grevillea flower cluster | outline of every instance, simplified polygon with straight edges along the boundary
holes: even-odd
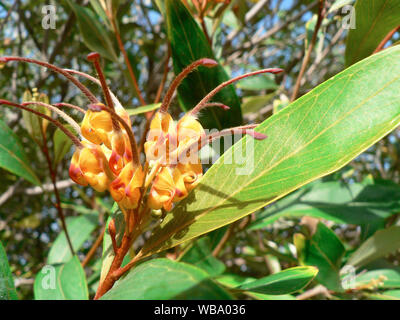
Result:
[[[204,108],[215,107],[229,110],[228,106],[218,102],[209,102],[216,93],[232,83],[245,77],[267,72],[278,73],[282,69],[265,69],[246,74],[227,81],[221,84],[207,95],[190,111],[176,122],[167,111],[178,86],[187,75],[198,67],[212,68],[218,65],[216,61],[206,58],[198,60],[189,65],[174,79],[166,93],[160,108],[154,115],[150,122],[144,147],[145,161],[141,164],[139,148],[132,130],[132,124],[128,114],[108,87],[100,65],[100,57],[98,53],[88,54],[88,60],[93,63],[98,75],[98,79],[78,71],[58,68],[45,62],[32,59],[16,57],[2,57],[0,63],[11,61],[34,63],[48,68],[63,75],[72,82],[85,94],[89,101],[87,109],[61,102],[53,105],[36,101],[29,101],[19,104],[0,99],[0,103],[21,108],[34,113],[57,126],[74,142],[76,149],[72,157],[69,169],[69,174],[72,180],[82,186],[90,186],[98,192],[108,191],[124,213],[129,210],[138,209],[142,206],[150,209],[170,211],[176,203],[185,198],[199,183],[204,174],[198,153],[204,145],[222,136],[238,133],[247,134],[256,139],[266,139],[265,135],[253,131],[255,124],[223,130],[217,133],[207,135],[197,118],[198,113]],[[104,95],[104,103],[100,102],[73,74],[83,76],[101,85]],[[29,108],[30,104],[36,104],[54,111],[70,124],[79,137],[75,135],[58,121],[36,110]],[[63,107],[71,107],[85,114],[80,125],[59,109]]]

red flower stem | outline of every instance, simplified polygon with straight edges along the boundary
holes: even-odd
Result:
[[[160,110],[161,113],[166,113],[168,110],[169,105],[172,99],[173,94],[184,78],[188,76],[188,74],[200,66],[210,67],[214,67],[218,65],[218,63],[214,60],[207,58],[202,58],[192,63],[180,72],[173,81],[170,86],[166,93],[161,105]]]
[[[100,64],[100,54],[96,52],[95,52],[88,54],[87,59],[94,64],[96,70],[98,75],[107,105],[111,110],[115,110],[113,102],[110,93],[109,89],[107,85],[106,80],[102,71]],[[113,129],[118,133],[121,129],[116,120],[112,116],[112,121]]]
[[[59,107],[66,107],[77,110],[81,113],[85,114],[85,110],[81,108],[80,107],[69,103],[61,102],[62,103],[58,103],[54,104],[54,106]]]
[[[0,104],[8,105],[9,106],[13,106],[27,111],[35,114],[47,120],[51,123],[56,126],[65,133],[68,138],[70,138],[76,147],[81,149],[84,147],[83,146],[79,139],[74,135],[66,128],[61,123],[42,113],[38,111],[34,110],[22,105],[8,101],[9,100],[0,99]]]
[[[92,103],[96,103],[100,102],[97,99],[90,90],[70,74],[61,68],[55,66],[46,62],[28,58],[9,56],[5,56],[7,57],[0,57],[0,63],[3,62],[14,61],[21,62],[25,62],[39,65],[47,68],[55,72],[63,75],[64,76],[79,88],[85,95],[89,100]]]
[[[282,70],[284,69],[276,68],[268,68],[270,69],[265,69],[259,70],[242,75],[239,76],[222,83],[219,85],[209,93],[192,109],[191,113],[193,114],[197,114],[212,97],[224,88],[229,85],[235,82],[247,77],[265,73],[271,73],[276,74],[284,71]]]

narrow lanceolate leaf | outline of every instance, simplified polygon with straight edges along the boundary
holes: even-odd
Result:
[[[192,62],[201,58],[215,58],[208,42],[203,32],[189,12],[180,0],[165,0],[167,31],[171,47],[175,74],[177,74]],[[184,80],[179,88],[179,99],[184,110],[188,110],[194,107],[204,96],[218,85],[229,79],[221,65],[213,68],[207,68],[201,67],[196,71],[193,72]],[[211,129],[216,128],[220,129],[240,125],[242,121],[240,103],[233,86],[229,86],[218,93],[212,100],[223,103],[231,108],[228,112],[214,108],[210,108],[204,111],[200,119],[204,127]]]
[[[34,295],[36,300],[88,300],[88,289],[85,274],[78,258],[75,256],[67,262],[62,264],[48,265],[44,266],[40,272],[36,276],[34,286]]]
[[[298,291],[307,286],[314,278],[318,274],[318,269],[314,267],[294,267],[251,282],[247,282],[244,284],[237,287],[237,289],[265,294],[275,295],[279,295],[291,293]]]
[[[31,168],[28,159],[18,138],[10,128],[0,119],[0,167],[11,172],[16,175],[21,177],[36,185],[40,185],[40,182],[38,178]]]
[[[362,0],[358,0],[355,5],[355,28],[350,29],[347,40],[345,58],[347,67],[352,64],[371,55],[388,33],[400,25],[400,1],[396,0],[376,0],[370,1]]]
[[[77,217],[70,217],[66,219],[68,233],[70,237],[74,250],[79,250],[85,241],[89,238],[91,234],[98,224],[98,219],[97,214],[87,214]],[[64,231],[62,231],[58,236],[52,246],[49,253],[48,258],[48,263],[51,264],[60,263],[64,263],[70,260],[72,256]]]
[[[1,242],[0,243],[0,300],[17,300],[18,298],[15,288],[13,279],[8,262],[7,256]]]
[[[400,121],[400,47],[394,47],[372,56],[354,65],[330,79],[262,123],[255,130],[268,136],[266,140],[258,141],[245,137],[230,149],[209,169],[196,189],[169,214],[146,242],[141,252],[145,256],[166,249],[235,221],[280,198],[313,180],[338,170],[398,126]],[[238,158],[242,152],[247,155],[243,159]]]
[[[221,299],[233,299],[228,293],[211,280],[206,272],[198,268],[188,264],[164,259],[154,259],[139,265],[116,283],[112,289],[104,295],[101,299],[110,300],[136,300],[183,299],[187,300],[200,299],[218,300]]]
[[[357,268],[361,267],[377,259],[385,256],[389,254],[394,252],[400,248],[400,226],[393,226],[386,229],[377,231],[373,236],[369,238],[349,257],[347,264],[353,266]]]
[[[115,62],[118,61],[118,57],[116,53],[114,48],[113,43],[106,28],[100,23],[98,18],[96,14],[89,8],[83,7],[74,3],[75,2],[67,0],[67,2],[73,10],[75,14],[77,19],[80,32],[82,36],[83,40],[86,45],[90,50],[98,52],[104,57]]]

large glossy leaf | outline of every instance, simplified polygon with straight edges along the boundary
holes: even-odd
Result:
[[[34,294],[36,300],[88,300],[88,289],[85,274],[78,258],[75,255],[71,260],[63,264],[47,265],[36,275],[34,286]]]
[[[70,217],[66,219],[67,228],[74,250],[79,250],[85,241],[89,238],[91,234],[98,224],[98,219],[97,214],[87,214],[77,217]],[[58,236],[52,246],[49,253],[48,258],[48,263],[51,264],[62,263],[66,262],[70,260],[72,256],[64,231],[62,231]]]
[[[206,173],[198,187],[170,213],[147,241],[141,253],[145,256],[166,249],[235,221],[280,198],[313,180],[338,170],[358,155],[397,127],[400,121],[400,48],[394,47],[366,59],[333,77],[262,123],[256,130],[267,135],[267,139],[259,142],[245,137],[226,152]],[[245,161],[240,164],[224,164],[234,153],[238,154],[242,150],[247,150]]]
[[[112,289],[101,298],[107,300],[150,299],[154,300],[165,299],[209,299],[213,300],[218,299],[231,299],[232,297],[224,290],[211,280],[206,272],[198,268],[185,263],[177,262],[166,259],[156,259],[141,264],[131,271],[122,279],[117,282]]]
[[[281,295],[295,292],[307,286],[318,273],[318,269],[314,267],[293,267],[257,280],[240,285],[237,289],[271,295]]]
[[[319,182],[307,185],[294,193],[278,201],[258,214],[256,220],[250,227],[250,229],[257,229],[269,226],[278,219],[282,217],[297,217],[308,216],[330,220],[342,224],[353,224],[362,226],[363,238],[371,235],[380,228],[384,227],[385,219],[391,215],[397,213],[400,209],[400,187],[397,185],[390,185],[371,181],[367,183],[353,183],[349,184],[338,181],[331,181],[329,182]]]
[[[168,36],[170,41],[175,74],[179,73],[184,68],[192,62],[201,58],[215,58],[208,42],[203,32],[180,0],[165,0],[167,30]],[[206,94],[228,78],[228,77],[221,65],[213,68],[207,68],[201,67],[196,71],[193,72],[184,80],[179,88],[179,97],[181,104],[186,111],[193,108]],[[242,121],[240,103],[233,86],[229,86],[216,95],[212,100],[223,103],[231,107],[228,112],[214,108],[206,109],[200,119],[203,125],[208,129],[216,128],[220,129],[240,125]]]
[[[294,241],[297,251],[298,259],[302,265],[315,266],[318,268],[319,272],[317,278],[318,282],[324,285],[329,289],[337,291],[341,289],[340,277],[339,273],[343,256],[345,252],[345,248],[334,232],[322,223],[318,222],[315,233],[306,238],[303,234],[295,234]]]
[[[14,282],[8,262],[8,259],[5,251],[2,245],[1,240],[0,242],[0,301],[3,300],[18,300],[18,296],[15,289]]]
[[[90,50],[98,52],[103,56],[115,62],[118,61],[118,57],[113,46],[113,42],[110,37],[108,32],[99,21],[97,15],[89,8],[80,6],[72,1],[67,0],[68,3],[73,10],[75,14],[77,19],[80,32],[82,36],[83,40],[86,45]]]
[[[222,274],[225,269],[225,265],[219,260],[212,255],[212,245],[210,237],[204,237],[204,238],[197,240],[185,253],[181,258],[180,261],[192,264],[204,270],[212,276],[216,276]]]
[[[346,65],[350,65],[372,54],[387,34],[396,27],[400,25],[400,1],[396,0],[373,0],[375,1],[358,0],[355,5],[355,11],[356,27],[349,30],[345,53]]]
[[[400,290],[388,290],[381,293],[366,294],[369,299],[378,300],[400,300]]]
[[[31,168],[28,159],[18,138],[12,130],[0,119],[0,167],[5,169],[23,178],[36,185],[40,185],[40,182],[38,178]]]
[[[388,254],[394,252],[400,248],[400,226],[393,226],[386,229],[377,231],[374,235],[369,238],[350,256],[347,262],[348,265],[351,265],[357,268],[361,267],[379,258],[383,257]]]

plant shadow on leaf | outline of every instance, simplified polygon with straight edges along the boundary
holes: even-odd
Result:
[[[187,206],[196,201],[195,193],[191,192],[185,200],[184,204],[180,204],[176,209],[168,214],[172,216],[166,224],[157,227],[152,231],[155,233],[164,235],[164,237],[158,237],[157,239],[151,238],[153,241],[149,240],[142,250],[143,257],[147,256],[150,251],[161,251],[163,247],[171,246],[172,240],[178,240],[184,237],[189,230],[189,228],[195,221],[212,207],[208,208],[203,208],[200,210],[187,210]],[[240,201],[219,190],[213,188],[207,185],[201,183],[195,188],[211,194],[222,199],[228,199],[229,203],[220,206],[220,208],[230,208],[235,207],[239,210],[251,203],[263,203],[270,199],[260,199],[245,201]],[[172,230],[174,236],[170,236]],[[162,232],[165,230],[171,232]]]

